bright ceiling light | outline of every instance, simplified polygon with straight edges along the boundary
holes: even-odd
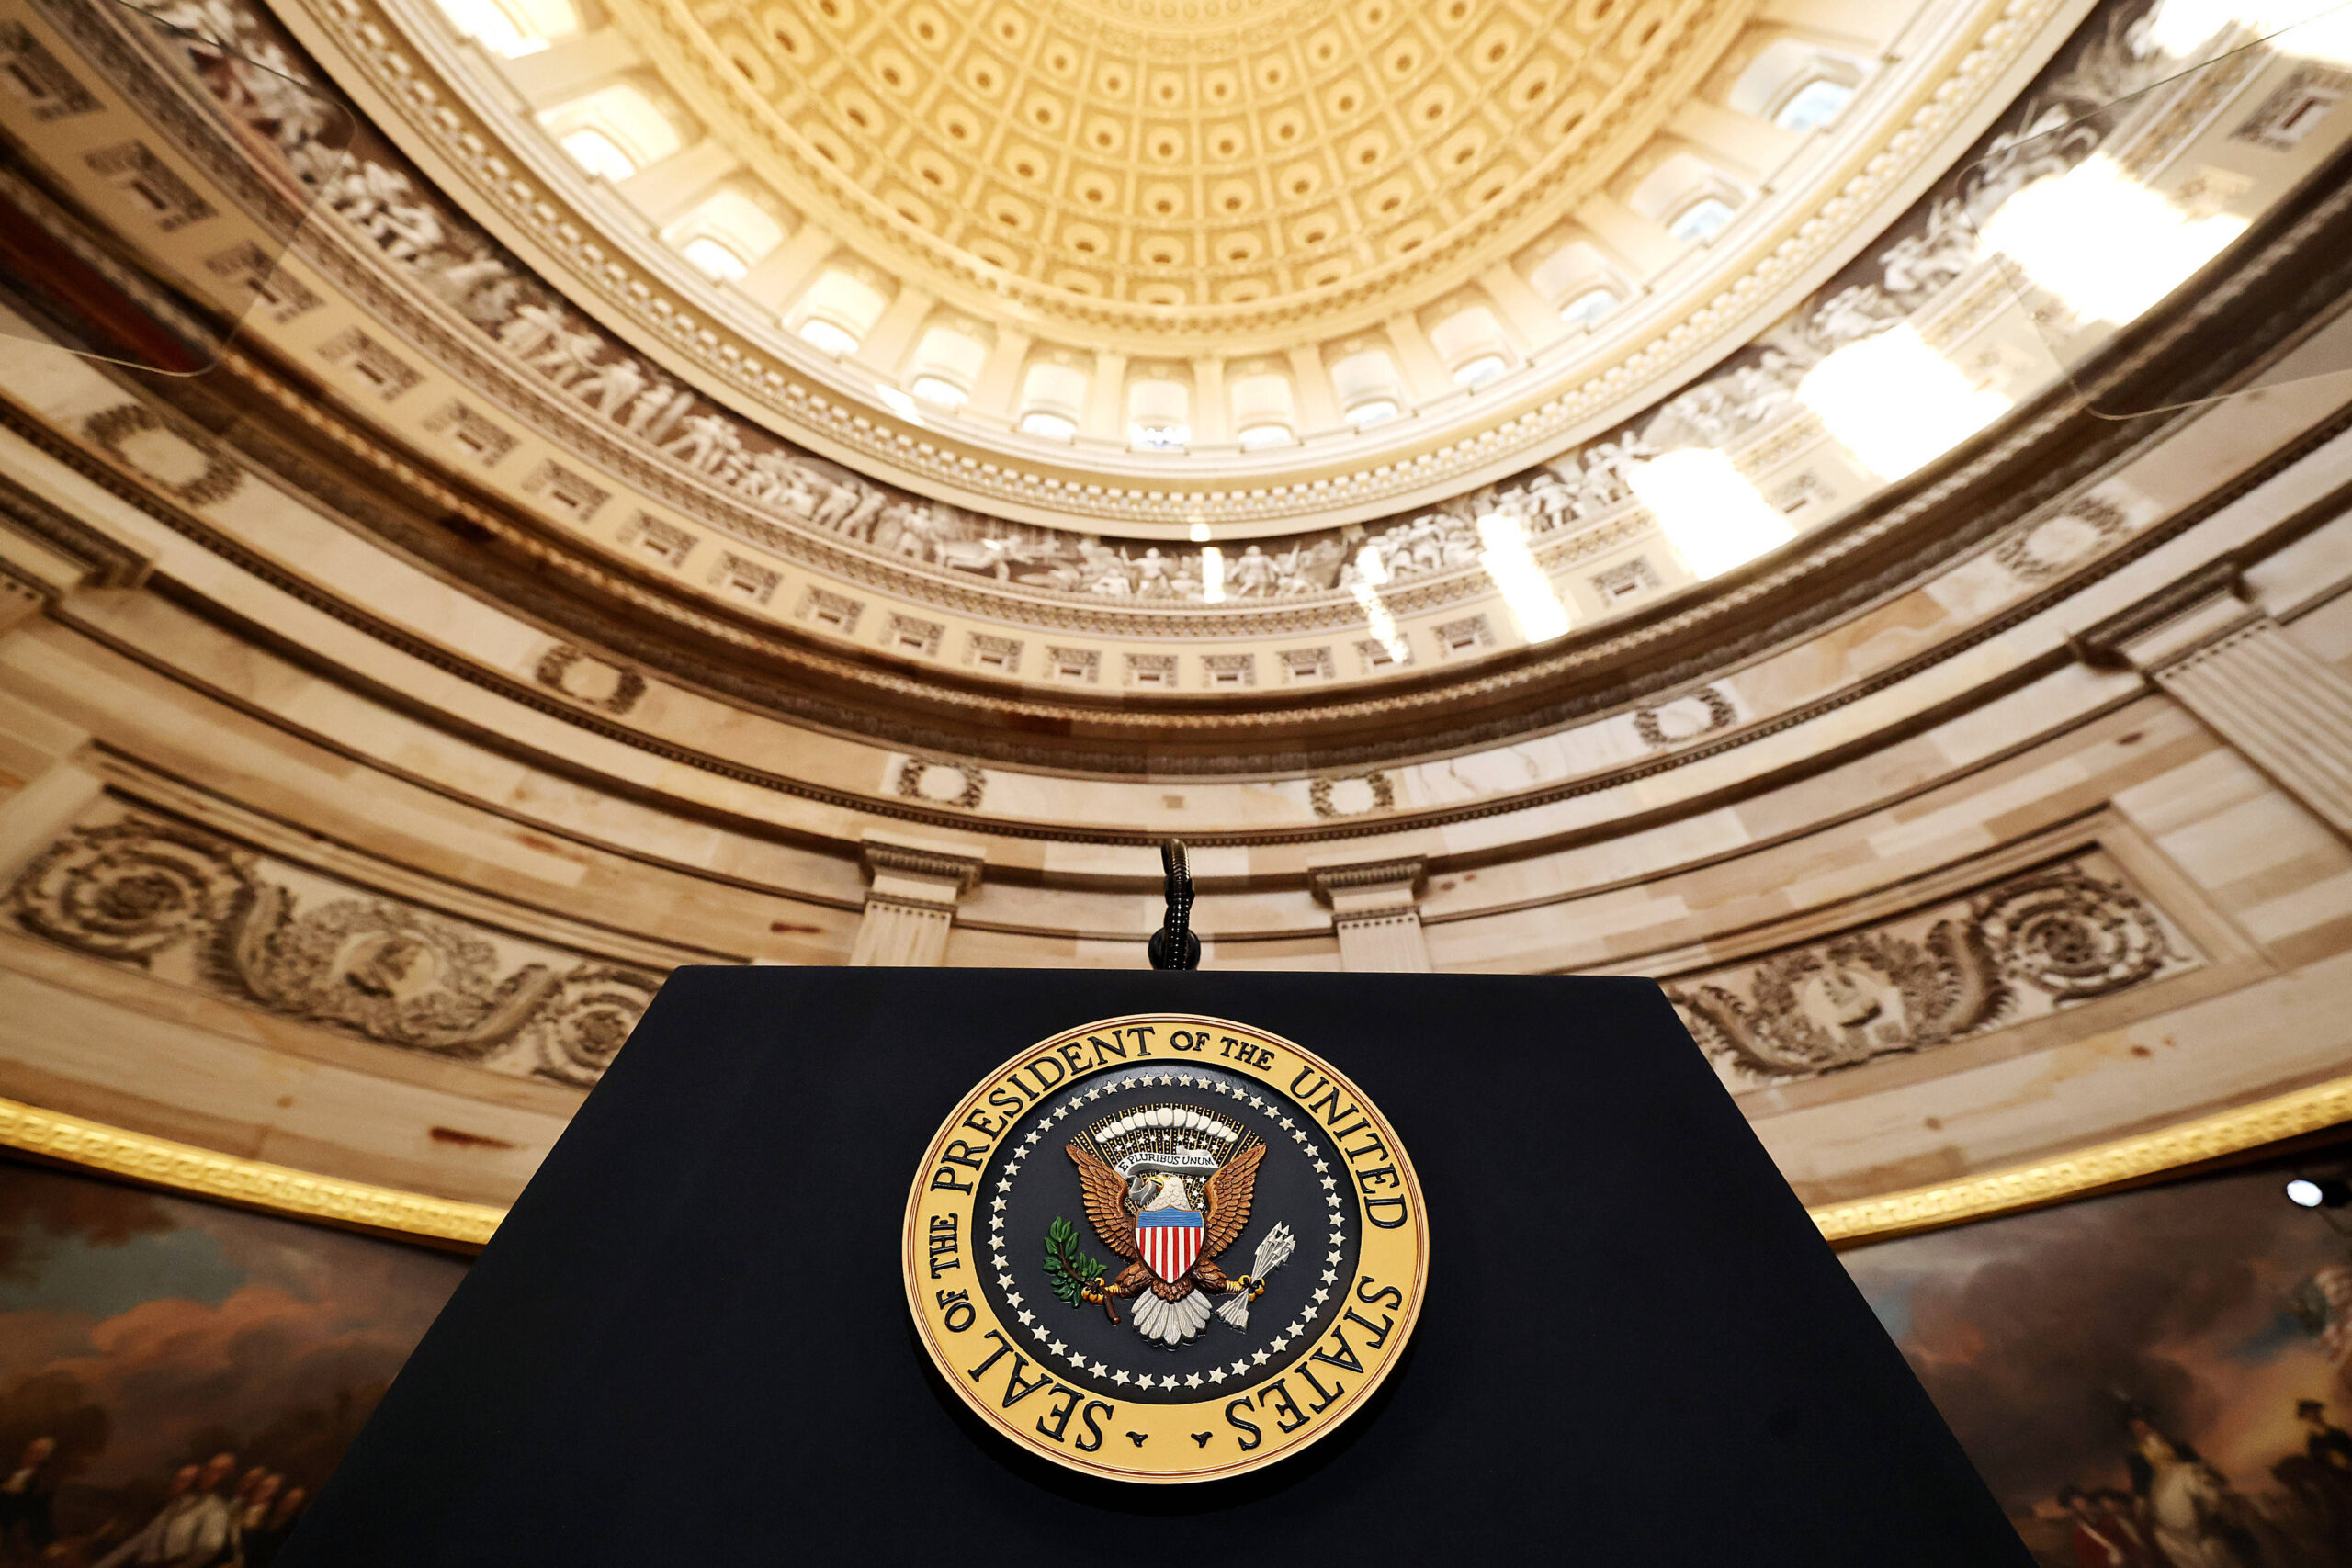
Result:
[[[616,184],[627,179],[636,173],[636,164],[608,137],[595,130],[582,128],[562,137],[560,146],[585,173]]]
[[[1535,644],[1566,634],[1571,619],[1545,573],[1534,558],[1520,519],[1499,511],[1476,518],[1476,526],[1483,546],[1479,561],[1504,598],[1505,604],[1526,641]]]
[[[714,281],[722,282],[739,281],[750,271],[747,262],[728,245],[707,236],[699,236],[687,242],[681,249],[682,255],[687,262]]]
[[[888,409],[902,417],[920,423],[921,415],[914,399],[899,389],[886,386],[876,389],[877,399]]]
[[[1994,391],[1973,389],[1959,368],[1931,348],[1905,323],[1836,350],[1806,374],[1798,388],[1798,399],[1819,416],[1834,436],[1881,479],[1894,479],[1912,472],[1998,418],[2010,405],[2010,400]]]
[[[1188,425],[1163,422],[1136,422],[1130,425],[1131,445],[1139,449],[1168,451],[1182,450],[1189,445],[1192,434]]]
[[[518,58],[546,50],[548,40],[533,35],[492,0],[442,0],[441,8],[462,35],[474,39],[504,58]]]
[[[1727,455],[1716,449],[1689,448],[1628,466],[1627,480],[1638,498],[1652,512],[1665,536],[1695,576],[1710,578],[1770,551],[1793,536],[1793,528],[1736,468]]]
[[[1239,432],[1238,444],[1244,451],[1262,450],[1291,444],[1295,436],[1288,426],[1275,423],[1261,423],[1246,427]]]
[[[1203,595],[1205,602],[1213,604],[1221,603],[1225,600],[1224,573],[1225,561],[1221,550],[1213,545],[1202,550],[1201,557]]]
[[[2225,213],[2194,220],[2170,200],[2132,177],[2104,153],[2095,153],[2062,175],[2046,176],[2009,197],[1983,225],[1983,242],[2014,260],[2036,284],[2063,299],[2076,314],[2119,323],[2132,321],[2246,230],[2247,220]]]
[[[2175,58],[2188,58],[2222,29],[2237,22],[2243,6],[2235,0],[2163,0],[2146,24],[2145,41]]]
[[[1033,411],[1022,416],[1018,427],[1023,433],[1055,441],[1069,442],[1073,440],[1077,432],[1077,423],[1064,415],[1044,411]]]
[[[2352,62],[2352,18],[2339,0],[2164,0],[2147,23],[2145,40],[2171,57],[2185,59],[2197,55],[2224,29],[2242,24],[2258,34],[2279,35],[2268,40],[2284,52],[2341,63]]]
[[[860,340],[840,326],[825,319],[812,317],[802,323],[798,330],[800,337],[822,352],[835,357],[842,357],[854,352]]]
[[[1377,588],[1390,579],[1376,545],[1368,543],[1361,547],[1356,559],[1356,573],[1350,590],[1366,618],[1372,637],[1388,655],[1391,660],[1400,664],[1409,662],[1409,649],[1392,616],[1378,596]]]
[[[924,375],[914,378],[910,389],[915,399],[951,411],[961,407],[967,401],[967,394],[963,388],[940,377]]]
[[[1378,398],[1358,403],[1350,407],[1346,413],[1347,422],[1354,428],[1361,430],[1383,423],[1398,416],[1400,410],[1398,403],[1391,399]]]
[[[1453,378],[1457,385],[1469,389],[1476,389],[1500,377],[1508,367],[1508,361],[1500,355],[1489,354],[1480,355],[1460,366],[1453,371]]]

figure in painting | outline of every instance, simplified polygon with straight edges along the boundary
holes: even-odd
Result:
[[[2158,1568],[2130,1516],[2130,1499],[2120,1494],[2088,1492],[2080,1486],[2069,1485],[2059,1493],[2058,1500],[2072,1520],[2071,1542],[2079,1568]]]
[[[2225,1479],[2199,1457],[2193,1447],[2173,1438],[2142,1417],[2131,1420],[2131,1449],[2126,1459],[2155,1545],[2173,1568],[2265,1568],[2264,1559],[2247,1522],[2248,1509]]]
[[[307,1498],[306,1489],[297,1486],[283,1491],[263,1522],[245,1526],[243,1568],[268,1568],[282,1550],[299,1519]]]
[[[176,1473],[164,1506],[151,1521],[96,1563],[95,1568],[227,1568],[240,1556],[241,1530],[236,1507],[224,1490],[235,1468],[236,1455],[221,1451],[200,1467],[186,1465]]]
[[[32,1439],[24,1449],[15,1468],[0,1484],[0,1561],[20,1554],[28,1559],[39,1559],[56,1540],[53,1513],[54,1495],[59,1481],[53,1463],[57,1447],[55,1438],[45,1435]]]
[[[2306,1454],[2313,1462],[2352,1479],[2352,1434],[2327,1420],[2325,1403],[2320,1400],[2305,1398],[2297,1403],[2296,1418],[2307,1427]]]

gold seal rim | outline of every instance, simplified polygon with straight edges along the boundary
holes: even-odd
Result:
[[[1247,1022],[1206,1013],[1155,1011],[1110,1016],[1053,1032],[1005,1059],[962,1093],[928,1142],[910,1185],[901,1225],[901,1280],[909,1309],[932,1369],[982,1423],[1025,1452],[1085,1475],[1135,1484],[1184,1485],[1232,1479],[1298,1455],[1344,1426],[1366,1406],[1405,1355],[1419,1323],[1431,1253],[1426,1201],[1414,1165],[1388,1118],[1351,1078],[1327,1060],[1283,1034]],[[1138,1024],[1229,1028],[1294,1054],[1352,1097],[1358,1109],[1384,1134],[1412,1206],[1412,1276],[1394,1329],[1394,1343],[1369,1375],[1339,1401],[1331,1419],[1317,1421],[1304,1436],[1269,1453],[1195,1471],[1145,1472],[1087,1460],[1036,1443],[992,1411],[957,1377],[924,1312],[915,1273],[919,1220],[929,1178],[951,1135],[991,1086],[1054,1043],[1092,1032]],[[1158,1407],[1172,1409],[1221,1408],[1223,1392],[1200,1404],[1175,1401]],[[1303,1113],[1306,1108],[1286,1090],[1276,1088],[1287,1106]],[[1070,1079],[1115,1069],[1099,1065]]]

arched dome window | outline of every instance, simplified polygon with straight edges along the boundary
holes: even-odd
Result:
[[[1725,97],[1726,107],[1791,130],[1808,131],[1832,124],[1850,103],[1867,71],[1864,60],[1822,48],[1808,39],[1783,36],[1765,46],[1741,73]]]
[[[1729,224],[1735,213],[1731,205],[1719,197],[1709,195],[1690,202],[1675,213],[1667,225],[1668,231],[1675,239],[1688,243],[1702,243],[1712,239]]]
[[[827,354],[839,357],[854,352],[888,304],[883,295],[868,282],[845,271],[828,268],[804,296],[792,319],[793,327],[802,338]]]
[[[1246,450],[1260,450],[1287,445],[1295,440],[1295,415],[1292,387],[1287,377],[1277,372],[1265,372],[1238,378],[1230,387],[1230,400],[1238,442]]]
[[[748,274],[751,264],[741,254],[723,242],[707,235],[700,235],[687,241],[680,247],[683,257],[707,276],[717,282],[737,282]]]
[[[575,35],[582,28],[578,13],[566,0],[440,0],[442,10],[458,32],[503,58],[518,58],[541,51],[552,41]]]
[[[1773,114],[1773,123],[1787,130],[1808,131],[1833,124],[1854,96],[1854,86],[1825,76],[1813,78],[1801,85]]]
[[[1191,443],[1190,389],[1182,381],[1167,378],[1154,378],[1132,381],[1127,393],[1129,438],[1132,446],[1144,450],[1182,450]]]
[[[1089,381],[1085,372],[1074,367],[1051,361],[1032,363],[1023,378],[1017,427],[1025,434],[1064,443],[1074,439],[1082,416]]]
[[[676,124],[642,87],[627,81],[613,83],[548,111],[541,121],[575,162],[588,174],[616,183],[679,151],[684,140]]]
[[[1346,355],[1330,365],[1329,375],[1345,420],[1356,429],[1366,429],[1397,418],[1407,403],[1394,357],[1384,348],[1365,348]]]
[[[1597,247],[1584,240],[1572,240],[1551,250],[1528,273],[1529,281],[1538,294],[1558,310],[1564,321],[1571,327],[1588,325],[1608,314],[1623,299],[1624,289],[1621,279]]]
[[[560,145],[584,172],[611,183],[618,183],[636,173],[639,164],[607,135],[599,130],[584,127],[562,136]]]
[[[726,189],[714,194],[669,226],[663,234],[689,264],[718,282],[738,281],[783,241],[783,226],[757,202],[741,190]]]
[[[1474,389],[1501,376],[1510,367],[1511,356],[1510,343],[1493,311],[1484,305],[1470,305],[1447,315],[1430,329],[1430,339],[1456,385]]]
[[[1563,321],[1571,326],[1589,327],[1612,313],[1621,301],[1615,292],[1607,287],[1595,287],[1588,289],[1571,299],[1559,308]]]
[[[942,408],[961,408],[968,400],[987,357],[988,344],[957,327],[940,324],[929,327],[920,339],[910,367],[909,390],[918,399]]]

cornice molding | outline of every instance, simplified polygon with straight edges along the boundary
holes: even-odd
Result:
[[[1316,896],[1329,904],[1337,894],[1365,889],[1399,886],[1416,897],[1427,882],[1427,863],[1423,857],[1416,855],[1378,861],[1310,868],[1308,875]]]
[[[966,855],[942,850],[894,843],[869,836],[860,842],[860,861],[869,884],[879,874],[893,874],[949,884],[956,896],[968,894],[979,886],[987,865],[984,855]],[[869,899],[888,896],[869,894]]]

